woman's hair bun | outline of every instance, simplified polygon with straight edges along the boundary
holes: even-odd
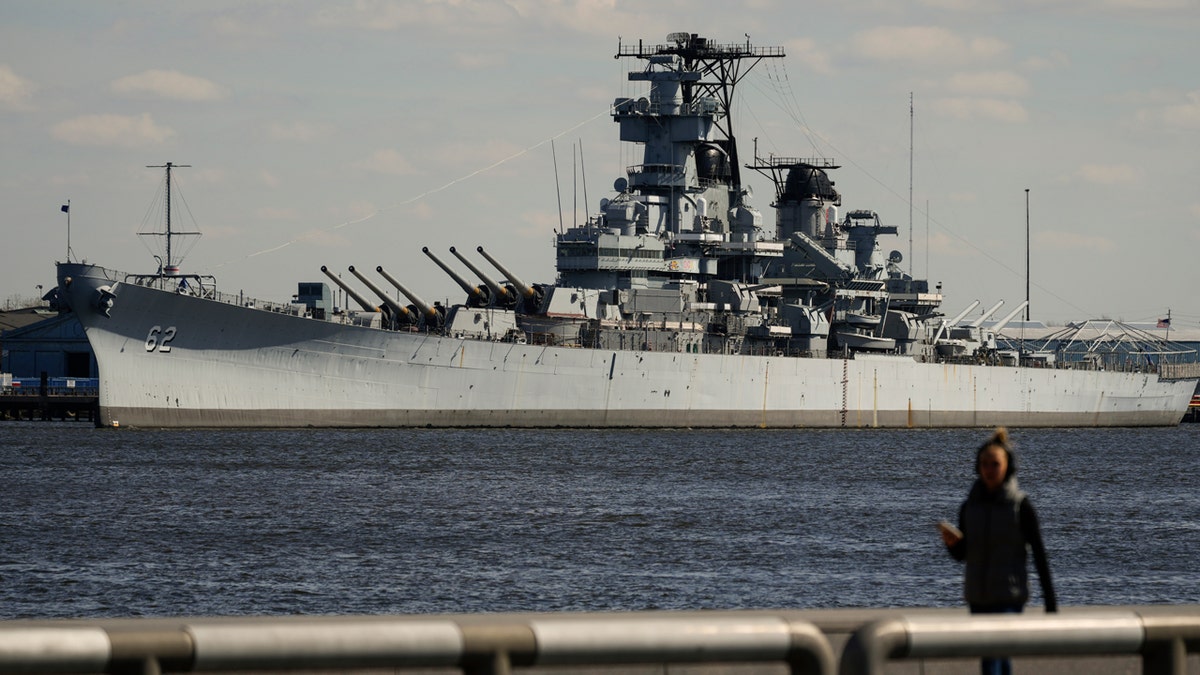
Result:
[[[997,427],[988,441],[987,445],[1000,445],[1006,448],[1008,447],[1008,433],[1006,427]]]

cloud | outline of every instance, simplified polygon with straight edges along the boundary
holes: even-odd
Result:
[[[311,124],[297,121],[289,123],[273,122],[267,127],[267,135],[272,140],[292,142],[310,142],[322,134],[322,129]]]
[[[893,26],[870,29],[856,34],[851,39],[854,52],[873,60],[892,62],[898,61],[913,64],[959,64],[992,59],[1009,51],[1007,43],[991,37],[963,37],[941,27],[925,26],[897,27]]]
[[[357,0],[351,3],[332,4],[317,11],[309,22],[316,26],[378,31],[399,31],[408,29],[431,30],[453,33],[470,32],[487,27],[496,31],[502,30],[518,17],[520,3],[464,2],[453,0],[446,2],[423,2],[380,0]]]
[[[261,220],[269,220],[273,221],[280,220],[298,220],[301,216],[299,210],[292,208],[270,207],[260,207],[255,212],[256,217]]]
[[[507,141],[492,139],[482,143],[457,142],[444,145],[435,153],[436,161],[444,165],[481,169],[505,162],[522,153],[522,147]]]
[[[501,55],[489,53],[477,53],[459,52],[454,54],[453,59],[456,65],[460,68],[466,70],[479,70],[502,67],[506,64],[506,59]]]
[[[1107,237],[1060,231],[1039,231],[1032,236],[1038,248],[1044,250],[1097,251],[1112,251],[1117,249],[1116,242]]]
[[[995,97],[1019,97],[1027,95],[1029,90],[1028,81],[1020,75],[1009,71],[986,71],[982,72],[959,73],[952,76],[945,82],[946,86],[950,91],[961,94]]]
[[[175,132],[171,128],[158,125],[147,112],[139,116],[105,115],[95,115],[83,116],[61,122],[53,126],[50,132],[55,139],[70,143],[84,145],[132,147],[141,147],[160,144],[175,136]]]
[[[111,83],[112,90],[119,94],[148,95],[170,99],[190,101],[211,101],[226,98],[228,94],[223,88],[210,80],[181,73],[177,71],[161,70],[149,70],[141,73],[120,78]]]
[[[432,220],[435,214],[434,210],[426,201],[422,200],[409,206],[409,211],[407,212],[416,218],[424,221],[428,221]]]
[[[1160,110],[1158,116],[1167,126],[1177,129],[1192,130],[1200,130],[1200,90],[1186,93],[1186,102],[1168,105]]]
[[[1071,65],[1071,59],[1067,54],[1061,51],[1056,50],[1045,56],[1033,56],[1026,59],[1021,65],[1031,71],[1036,71],[1057,70]]]
[[[1106,0],[1102,3],[1108,7],[1120,10],[1127,10],[1140,12],[1158,10],[1191,9],[1193,0]]]
[[[8,65],[0,64],[0,107],[18,110],[25,110],[30,109],[29,102],[32,97],[33,85],[27,80],[18,76]]]
[[[1015,101],[990,98],[945,98],[934,100],[930,107],[935,113],[945,117],[964,120],[982,119],[1010,123],[1022,123],[1028,120],[1028,113],[1020,103]]]
[[[324,7],[312,17],[311,23],[318,26],[343,27],[373,30],[394,30],[413,25],[420,25],[427,19],[426,11],[417,6],[406,8],[395,3],[372,0],[360,0],[346,5],[333,5]]]
[[[1086,164],[1079,168],[1075,176],[1087,182],[1102,185],[1126,185],[1135,184],[1140,181],[1140,174],[1137,169],[1129,165],[1120,164],[1114,165]]]
[[[1120,11],[1146,12],[1160,10],[1190,9],[1194,0],[1055,0],[1051,3],[1044,0],[1026,0],[1022,3],[1015,3],[1008,0],[920,0],[920,4],[926,7],[955,11],[996,12],[1002,11],[1014,6],[1019,7],[1023,4],[1033,9],[1051,7],[1068,10],[1072,9],[1093,12],[1106,9]]]
[[[541,210],[525,211],[517,220],[517,226],[510,230],[510,234],[527,239],[545,238],[550,233],[556,231],[562,221],[557,211]],[[561,216],[568,219],[573,216],[568,211]]]
[[[380,149],[373,153],[370,157],[355,164],[359,168],[379,173],[394,175],[414,175],[420,173],[410,162],[394,149]]]
[[[823,74],[830,74],[833,70],[827,51],[818,47],[815,41],[807,38],[801,38],[786,42],[786,52],[788,59],[797,61],[816,73]]]
[[[962,239],[953,237],[944,232],[934,231],[929,233],[928,238],[923,244],[928,250],[939,258],[968,256],[973,254],[971,248],[963,243]],[[921,258],[923,254],[917,253],[914,257]]]
[[[989,10],[993,9],[993,3],[988,0],[921,0],[920,4],[927,7],[938,9],[957,11],[974,11]]]
[[[268,187],[275,188],[282,186],[282,180],[280,179],[274,174],[268,170],[264,169],[259,172],[259,178],[262,183]]]
[[[652,34],[667,31],[663,26],[653,27],[653,13],[635,5],[631,6],[611,0],[507,0],[503,2],[468,0],[415,1],[411,0],[357,0],[351,3],[332,3],[316,11],[308,20],[312,26],[354,30],[401,32],[408,31],[433,32],[461,37],[492,39],[506,31],[519,31],[527,34],[530,39],[544,39],[547,31],[571,31],[589,35],[606,34],[617,35],[634,22]],[[762,0],[749,5],[762,5]]]
[[[350,246],[350,242],[344,235],[325,229],[312,228],[287,243],[297,243],[319,249],[332,248],[344,248]]]

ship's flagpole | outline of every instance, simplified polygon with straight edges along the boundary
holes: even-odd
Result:
[[[61,211],[67,215],[67,226],[66,249],[66,259],[68,263],[71,262],[72,253],[70,243],[70,200],[68,199],[66,204],[62,205]]]

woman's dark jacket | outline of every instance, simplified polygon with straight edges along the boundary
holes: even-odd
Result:
[[[1010,477],[993,494],[977,479],[959,513],[959,528],[963,533],[963,539],[949,550],[955,560],[966,561],[964,594],[967,604],[984,607],[1024,605],[1029,597],[1027,566],[1027,550],[1032,551],[1047,612],[1057,611],[1057,604],[1037,516],[1028,498],[1017,486],[1015,477]]]

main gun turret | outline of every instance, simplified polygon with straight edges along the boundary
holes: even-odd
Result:
[[[347,269],[361,281],[384,302],[385,306],[389,309],[393,322],[399,322],[416,323],[417,317],[407,309],[392,299],[381,289],[357,270],[352,265]]]
[[[450,252],[472,271],[475,275],[481,279],[491,292],[493,301],[499,305],[510,308],[515,306],[517,299],[515,289],[509,288],[502,286],[483,272],[458,252],[455,247],[450,247]]]
[[[492,298],[490,289],[486,286],[479,286],[471,284],[458,274],[446,265],[431,252],[428,247],[423,247],[422,251],[456,282],[468,294],[467,304],[473,307],[488,306],[491,302]]]
[[[356,291],[334,274],[325,266],[321,266],[321,271],[343,290],[347,295],[358,303],[364,311],[371,312],[376,312],[380,311],[378,306],[372,303],[366,298]]]
[[[496,268],[518,292],[526,313],[536,313],[540,310],[544,294],[540,287],[530,287],[484,250],[483,246],[477,246],[477,252]]]
[[[426,325],[431,327],[440,328],[444,322],[444,316],[438,309],[428,304],[391,275],[381,266],[377,266],[376,271],[403,294],[408,297],[410,301],[420,312]]]

